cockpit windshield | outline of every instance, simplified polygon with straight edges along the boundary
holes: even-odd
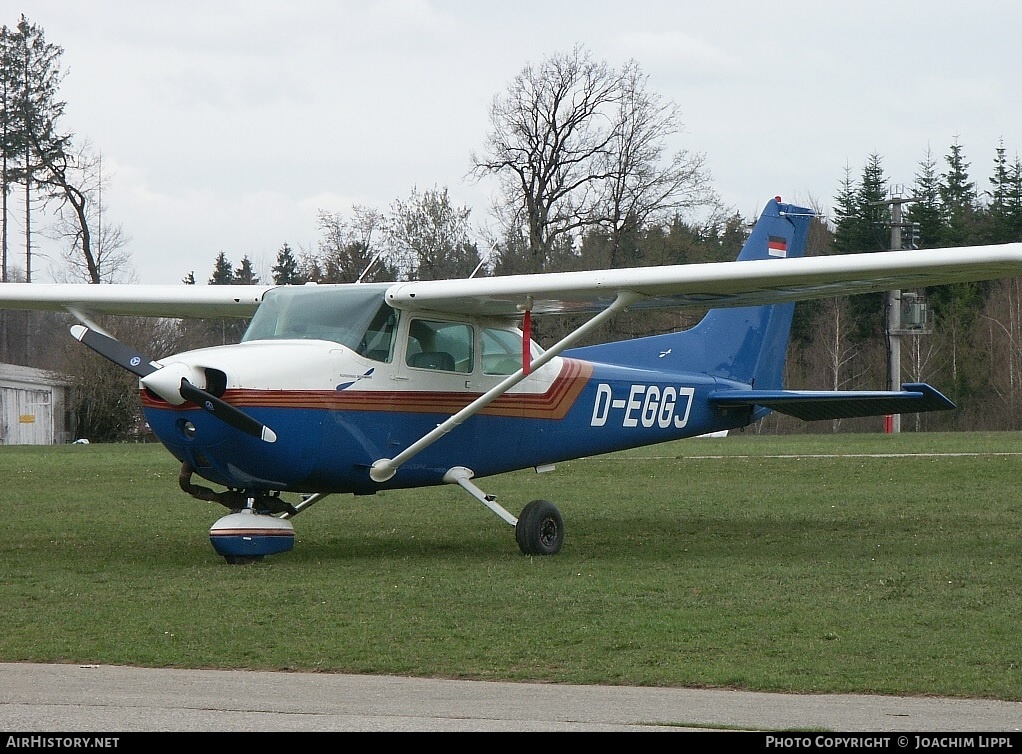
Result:
[[[361,284],[356,286],[284,286],[272,289],[266,293],[242,340],[316,339],[336,342],[370,359],[387,362],[392,359],[398,312],[385,303],[384,294],[390,284]]]

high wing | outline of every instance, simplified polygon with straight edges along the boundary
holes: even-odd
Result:
[[[0,309],[67,311],[77,314],[94,315],[103,314],[182,318],[196,318],[251,317],[260,304],[263,294],[273,286],[230,285],[144,285],[114,284],[110,285],[68,284],[7,283],[0,285]]]
[[[1022,244],[1014,244],[776,259],[511,276],[474,279],[397,283],[387,291],[386,300],[395,308],[477,315],[517,315],[530,306],[533,313],[593,312],[604,309],[623,291],[640,297],[629,308],[722,308],[752,306],[897,289],[907,289],[1022,275]]]
[[[628,308],[721,308],[751,306],[896,289],[905,289],[1022,275],[1022,243],[999,245],[712,263],[450,280],[396,283],[387,290],[386,301],[395,308],[472,315],[516,316],[529,307],[534,314],[602,312],[622,292],[636,298]],[[265,292],[274,286],[23,284],[0,284],[0,309],[65,310],[73,313],[179,317],[250,317],[258,307]]]

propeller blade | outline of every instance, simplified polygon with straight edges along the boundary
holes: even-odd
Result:
[[[116,364],[140,377],[144,377],[156,371],[160,366],[134,349],[104,334],[81,325],[74,325],[69,328],[72,336],[97,353]]]
[[[174,365],[149,381],[144,379],[164,368],[132,348],[102,333],[81,325],[75,325],[70,328],[72,336],[99,354],[143,379],[144,384],[173,405],[179,405],[185,400],[193,402],[227,424],[269,443],[276,442],[276,435],[272,430],[228,403],[191,383],[187,378],[181,376],[179,389],[170,380],[188,370],[184,365]],[[180,398],[173,393],[179,392]]]
[[[272,430],[230,404],[189,382],[186,378],[181,378],[180,391],[182,397],[194,403],[225,423],[262,440],[268,443],[273,443],[278,438]]]

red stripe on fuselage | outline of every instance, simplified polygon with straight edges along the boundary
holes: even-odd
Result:
[[[453,414],[476,399],[482,393],[439,391],[416,391],[314,390],[310,391],[230,389],[223,396],[224,400],[239,408],[253,407],[289,408],[364,411]],[[544,393],[505,393],[479,412],[484,415],[558,420],[563,418],[572,407],[593,373],[593,367],[588,362],[564,358],[561,371]],[[142,402],[145,407],[165,409],[175,408],[142,390]],[[194,408],[193,404],[185,403],[180,409]]]

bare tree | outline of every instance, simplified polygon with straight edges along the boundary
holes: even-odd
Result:
[[[534,269],[543,268],[555,241],[592,223],[602,196],[598,184],[605,179],[612,139],[612,108],[621,96],[618,76],[606,63],[594,61],[588,51],[576,47],[570,54],[550,56],[537,67],[527,66],[512,82],[504,96],[496,97],[490,110],[491,129],[485,154],[472,156],[475,176],[496,175],[502,182],[509,226],[525,227]]]
[[[394,201],[386,225],[386,235],[389,244],[392,263],[398,262],[410,277],[422,280],[467,277],[473,272],[480,261],[476,245],[470,238],[468,219],[471,211],[466,207],[456,207],[451,204],[447,188],[436,188],[420,193],[415,188],[407,201]]]
[[[856,385],[869,369],[856,370],[863,348],[862,343],[852,337],[854,326],[848,297],[821,300],[814,321],[814,333],[817,346],[809,352],[810,360],[809,367],[811,374],[818,375],[829,390],[840,390]],[[832,431],[837,433],[843,420],[832,420]]]
[[[70,280],[94,283],[130,282],[134,277],[130,254],[127,248],[130,239],[119,224],[112,224],[105,218],[106,208],[102,195],[109,176],[103,174],[102,155],[92,151],[87,143],[71,159],[63,160],[40,181],[48,187],[50,200],[57,202],[56,219],[47,234],[56,241],[64,240],[68,244],[63,253]]]
[[[665,161],[666,140],[682,131],[678,106],[647,90],[648,79],[634,60],[624,67],[620,80],[621,97],[617,104],[607,165],[602,172],[608,177],[602,183],[604,195],[599,221],[609,232],[611,244],[611,266],[620,266],[621,241],[624,234],[636,231],[651,223],[668,223],[673,216],[696,207],[712,207],[719,201],[711,188],[704,155],[681,150]]]
[[[1014,428],[1022,410],[1022,312],[1022,281],[1016,278],[998,282],[980,315],[986,324],[987,355],[988,361],[986,370],[991,388],[1000,406],[999,414],[1004,422],[1004,428]]]
[[[544,269],[556,244],[565,240],[572,244],[586,228],[603,227],[618,235],[631,223],[637,225],[653,217],[709,200],[710,194],[701,156],[680,152],[664,166],[665,140],[680,130],[676,107],[646,90],[646,78],[633,61],[617,72],[605,62],[595,61],[587,50],[577,46],[571,53],[551,56],[535,67],[527,66],[511,83],[504,94],[495,98],[490,113],[491,129],[484,154],[472,156],[475,177],[495,176],[501,181],[503,193],[502,218],[508,230],[522,228],[528,240],[533,270]]]
[[[72,338],[61,337],[62,360],[57,370],[67,375],[73,389],[68,406],[75,422],[74,435],[98,442],[141,441],[147,433],[138,398],[138,379],[131,373],[90,351]],[[182,330],[179,320],[124,316],[100,318],[102,326],[119,340],[158,359],[185,347],[195,347],[195,341],[178,342],[185,335],[191,335],[192,330]]]
[[[355,282],[359,280],[382,280],[390,277],[390,271],[380,262],[384,250],[377,246],[374,236],[382,229],[384,219],[382,214],[374,209],[362,206],[354,206],[352,212],[352,220],[347,220],[341,212],[333,213],[320,210],[319,221],[322,237],[319,245],[320,258],[314,261],[319,273],[310,279],[322,278],[317,282]]]

